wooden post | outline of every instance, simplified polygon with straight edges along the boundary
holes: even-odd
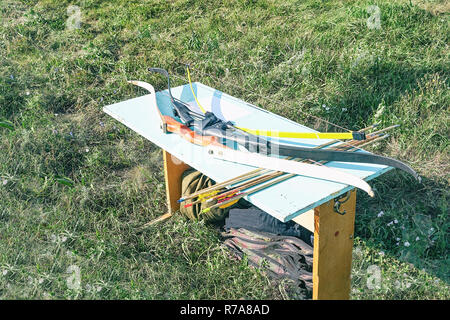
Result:
[[[179,209],[180,205],[177,201],[181,196],[181,177],[184,171],[190,168],[189,166],[171,154],[164,150],[163,151],[164,169],[167,201],[168,211],[169,212],[165,214],[169,217],[175,212]]]
[[[165,220],[171,217],[180,207],[180,205],[177,200],[181,197],[181,177],[184,171],[190,168],[189,166],[174,156],[164,150],[163,149],[164,173],[165,177],[166,193],[168,212],[149,222],[140,227],[139,230],[142,230],[157,223]]]
[[[350,195],[347,201],[341,204],[341,211],[345,210],[346,212],[343,216],[334,211],[334,207],[335,199],[321,205],[314,209],[314,246],[313,269],[313,299],[349,299],[350,289],[350,279],[352,259],[352,252],[354,233],[354,227],[356,200],[356,190],[352,190]]]

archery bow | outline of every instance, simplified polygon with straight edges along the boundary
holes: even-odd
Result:
[[[360,131],[338,132],[328,132],[324,133],[320,132],[291,132],[277,131],[273,133],[271,131],[245,128],[241,127],[235,126],[234,127],[242,131],[249,133],[253,135],[270,137],[285,138],[291,138],[314,139],[344,139],[365,140],[366,136],[364,132]],[[189,85],[193,96],[198,106],[205,115],[206,111],[202,106],[198,100],[196,95],[193,89],[190,73],[189,66],[187,66],[186,69]]]
[[[196,197],[202,198],[206,198],[219,194],[221,189],[227,189],[235,186],[239,183],[245,181],[246,183],[258,178],[263,174],[270,174],[271,171],[263,168],[259,168],[244,174],[214,185],[208,188],[203,189],[197,192],[192,193],[181,198],[177,201],[180,203]],[[350,150],[362,148],[362,147],[387,138],[390,135],[383,133],[398,126],[397,124],[368,134],[367,140],[342,143],[336,147],[332,145],[342,141],[338,140],[329,141],[314,148],[323,148],[328,147],[340,150]],[[365,132],[376,127],[378,125],[376,124],[360,130]],[[303,161],[308,161],[307,159]]]
[[[414,176],[420,182],[421,178],[411,167],[395,159],[366,152],[356,152],[338,151],[323,149],[315,149],[275,143],[258,136],[245,132],[236,127],[230,121],[226,122],[218,118],[211,112],[207,112],[203,115],[192,111],[187,103],[173,97],[171,92],[170,83],[170,76],[166,70],[159,68],[149,68],[149,72],[157,72],[167,77],[168,81],[168,90],[170,98],[176,112],[187,128],[194,122],[194,131],[188,135],[183,135],[191,141],[196,140],[189,137],[203,137],[208,140],[206,144],[218,144],[222,145],[226,140],[235,142],[251,152],[261,153],[269,155],[273,154],[284,156],[309,159],[319,161],[321,160],[360,163],[378,164],[397,168]],[[196,117],[200,121],[193,121],[192,116]],[[174,126],[181,126],[179,123]],[[186,131],[184,127],[182,131]]]
[[[317,178],[341,183],[357,187],[367,192],[372,198],[374,194],[367,182],[353,175],[345,173],[343,171],[328,167],[282,159],[280,158],[270,157],[256,153],[250,152],[244,152],[232,149],[224,149],[223,147],[208,145],[207,147],[208,153],[212,155],[215,158],[252,166],[261,167],[271,170]]]
[[[197,193],[193,193],[185,198],[180,199],[179,203],[197,196],[197,200],[185,204],[184,207],[189,207],[200,202],[223,201],[223,197],[235,197],[244,190],[260,184],[284,174],[285,173],[279,171],[275,172],[274,171],[262,172],[258,169],[258,173],[264,173],[254,177],[237,177],[225,185],[217,184],[212,187],[218,186],[216,189],[209,188],[201,190]],[[388,134],[378,134],[370,133],[366,141],[353,140],[339,145],[332,148],[340,150],[356,150],[361,147],[376,142],[389,136]],[[294,159],[294,161],[310,162],[308,159]],[[324,147],[330,143],[328,143],[317,147]],[[320,164],[326,163],[325,161],[321,161]]]
[[[311,164],[302,163],[281,159],[272,158],[257,154],[248,153],[257,161],[259,161],[258,165],[272,170],[276,169],[284,172],[316,178],[328,180],[353,186],[361,189],[365,191],[373,198],[374,194],[369,184],[362,179],[337,169]],[[236,151],[222,144],[218,138],[214,136],[204,136],[200,135],[172,117],[167,115],[163,115],[159,109],[157,104],[155,91],[152,85],[141,81],[132,80],[128,82],[146,89],[151,93],[153,99],[153,103],[157,109],[161,118],[163,131],[176,133],[191,143],[212,148],[216,148],[214,152],[221,152],[217,150],[228,150],[232,152],[242,153],[240,151]],[[284,166],[282,169],[278,165]],[[176,100],[171,99],[172,102]]]
[[[209,202],[216,200],[216,203],[212,206],[204,209],[203,213],[208,211],[216,207],[225,208],[232,205],[245,196],[249,195],[269,187],[294,176],[294,174],[289,174],[285,175],[281,172],[276,172],[272,173],[268,173],[268,174],[258,178],[257,181],[249,182],[230,190],[224,192],[215,196],[211,196],[205,200],[200,199],[184,206],[187,207],[193,204],[204,201]],[[379,141],[388,137],[390,135],[386,134],[369,141],[360,145],[359,147]],[[274,180],[274,179],[281,176],[283,177]],[[252,189],[254,186],[258,186],[256,188]],[[322,160],[320,163],[324,163]],[[245,191],[247,189],[251,190]]]

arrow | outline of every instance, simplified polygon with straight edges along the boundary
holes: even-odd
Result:
[[[209,145],[207,149],[208,154],[217,159],[219,159],[262,168],[315,178],[331,181],[353,186],[361,189],[367,192],[371,197],[375,196],[369,184],[360,178],[337,169],[319,165],[297,162],[274,157],[266,156],[260,154],[249,152],[245,152],[217,146]]]

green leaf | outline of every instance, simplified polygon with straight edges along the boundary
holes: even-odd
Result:
[[[0,127],[2,127],[12,130],[14,130],[14,126],[11,122],[7,121],[0,121]]]
[[[55,177],[57,182],[61,184],[69,186],[73,186],[74,184],[74,182],[70,179],[66,177],[57,176]]]

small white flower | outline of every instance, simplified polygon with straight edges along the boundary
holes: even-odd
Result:
[[[6,179],[2,181],[2,184],[5,185],[8,183],[8,179],[7,181]]]
[[[346,108],[342,108],[342,112],[345,112],[349,109]]]
[[[396,219],[393,221],[396,225],[398,222],[398,220]]]
[[[401,239],[397,237],[396,240],[396,241],[400,241]]]
[[[384,212],[382,211],[380,211],[377,216],[378,217],[382,217],[384,214]]]
[[[418,241],[421,239],[417,236],[415,240]]]
[[[321,106],[324,108],[326,108],[326,105],[324,104]]]
[[[26,91],[26,94],[27,96],[30,95],[30,91]]]
[[[360,247],[356,247],[353,251],[353,255],[354,253],[357,257],[358,256],[362,255],[362,251]]]
[[[60,242],[65,242],[67,239],[68,238],[64,236],[60,239],[62,241]]]
[[[380,256],[384,256],[385,255],[384,251],[381,251],[378,253]]]
[[[404,246],[407,247],[411,246],[410,245],[410,244],[407,240],[405,243],[404,241]]]
[[[387,222],[387,226],[389,226],[393,225],[394,222],[392,221],[388,223]]]
[[[8,269],[7,271],[6,269],[2,271],[2,275],[5,276],[8,274]]]
[[[96,292],[100,292],[102,289],[102,287],[101,286],[97,286],[96,290],[98,291]]]
[[[399,246],[399,242],[398,243],[397,241],[396,246]]]
[[[43,278],[40,278],[38,281],[39,284],[42,284],[44,280]]]
[[[89,148],[86,148],[85,151],[87,154],[89,152]]]

